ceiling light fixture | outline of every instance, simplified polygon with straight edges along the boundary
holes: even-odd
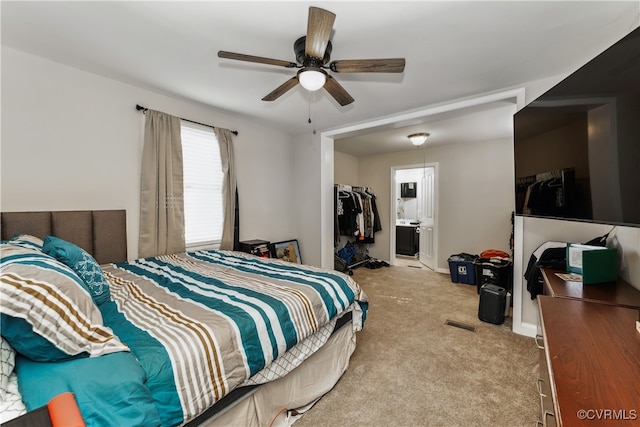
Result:
[[[311,67],[306,67],[298,72],[298,80],[302,87],[310,91],[314,91],[318,90],[323,87],[326,81],[327,75],[325,71],[319,68]]]
[[[409,135],[408,134],[408,138],[414,146],[421,146],[426,140],[429,136],[429,133],[417,133]]]

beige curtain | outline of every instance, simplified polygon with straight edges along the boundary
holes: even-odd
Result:
[[[181,139],[181,127],[179,118],[154,110],[146,110],[141,183],[139,257],[145,257],[182,252],[185,252],[184,227],[183,170]]]
[[[223,230],[220,246],[221,250],[232,250],[234,240],[235,206],[236,182],[235,170],[233,164],[232,132],[226,129],[215,128],[214,131],[219,143],[221,156],[222,168],[224,173],[223,188],[224,217]]]

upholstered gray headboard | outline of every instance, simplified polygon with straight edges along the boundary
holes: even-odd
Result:
[[[52,235],[76,244],[91,254],[99,264],[127,261],[126,220],[126,210],[96,210],[94,211],[45,211],[23,212],[1,212],[0,227],[2,241],[21,233],[28,234],[44,239],[48,235]]]

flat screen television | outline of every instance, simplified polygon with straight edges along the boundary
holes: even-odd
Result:
[[[515,215],[563,219],[629,226],[640,227],[640,26],[519,111],[514,116]]]

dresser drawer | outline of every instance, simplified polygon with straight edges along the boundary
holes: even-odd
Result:
[[[550,378],[546,354],[544,346],[544,338],[541,334],[535,338],[538,349],[539,359],[539,377],[536,386],[540,400],[540,417],[537,424],[546,427],[556,427],[556,423]]]

